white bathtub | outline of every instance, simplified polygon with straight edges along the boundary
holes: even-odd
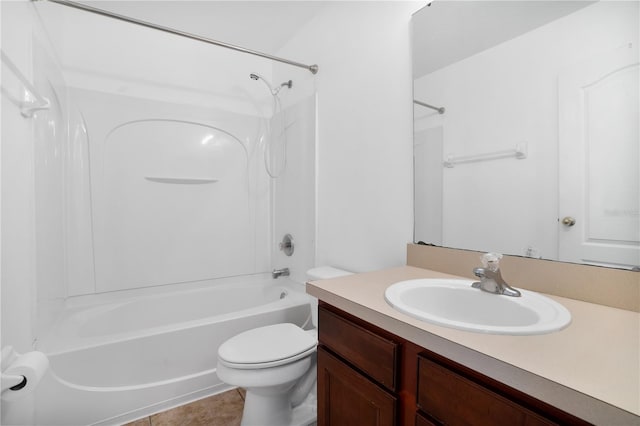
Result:
[[[38,425],[104,425],[119,424],[175,406],[230,389],[216,377],[217,349],[222,342],[239,332],[259,326],[287,321],[305,327],[311,326],[311,298],[304,293],[301,285],[282,280],[250,277],[242,283],[236,278],[227,283],[204,286],[178,291],[167,291],[159,295],[140,295],[126,299],[113,298],[105,303],[94,303],[90,306],[73,306],[57,323],[38,349],[46,353],[50,360],[51,370],[43,379],[36,392],[36,421]]]

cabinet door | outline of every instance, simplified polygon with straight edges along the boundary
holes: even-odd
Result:
[[[322,347],[318,347],[318,426],[345,426],[349,425],[368,426],[390,426],[395,425],[396,411],[396,398],[332,355]]]

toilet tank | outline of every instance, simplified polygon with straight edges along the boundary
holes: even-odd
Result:
[[[325,279],[336,278],[354,274],[351,272],[329,266],[319,266],[321,267],[312,268],[307,271],[307,277],[309,281],[312,281]],[[312,316],[312,320],[313,326],[317,328],[318,324],[318,302],[316,298],[311,298],[314,300],[311,304]]]
[[[308,279],[312,281],[315,280],[335,278],[350,275],[354,273],[347,271],[329,266],[321,266],[319,267],[313,268],[307,271],[307,275]]]

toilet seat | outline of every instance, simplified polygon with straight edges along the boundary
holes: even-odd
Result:
[[[259,369],[279,366],[290,363],[303,358],[315,352],[317,343],[316,333],[310,333],[291,323],[282,323],[248,330],[235,336],[223,343],[218,350],[218,357],[220,363],[230,368],[243,369]]]

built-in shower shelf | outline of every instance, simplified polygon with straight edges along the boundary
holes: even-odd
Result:
[[[158,183],[175,184],[205,184],[214,183],[219,181],[219,179],[213,178],[205,178],[183,177],[173,177],[151,176],[145,176],[145,179],[149,181]]]

